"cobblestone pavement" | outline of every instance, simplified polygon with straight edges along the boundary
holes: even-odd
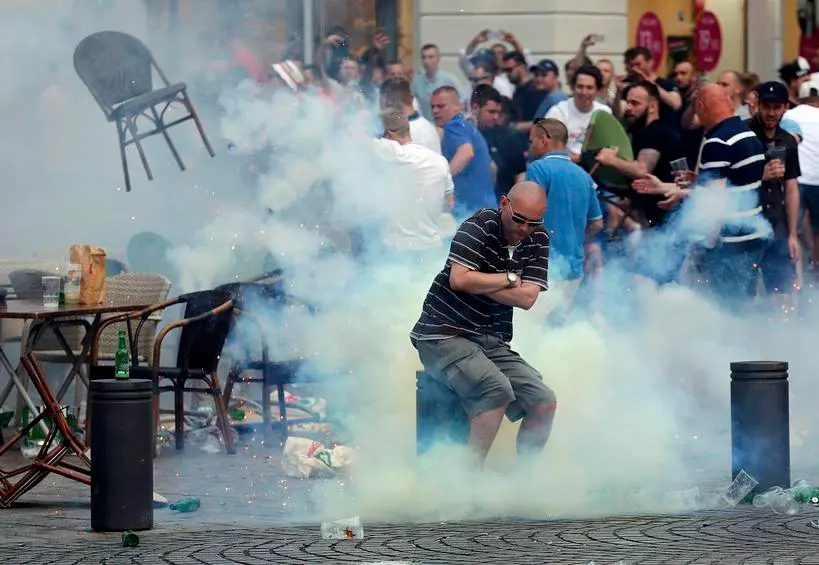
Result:
[[[819,518],[819,509],[807,507],[799,515],[784,517],[751,507],[669,516],[645,516],[574,520],[455,522],[419,524],[372,524],[365,521],[364,540],[338,541],[322,540],[316,514],[310,511],[311,482],[283,478],[278,472],[277,460],[265,457],[267,450],[246,449],[235,457],[205,454],[191,446],[184,453],[166,452],[157,459],[155,489],[171,499],[190,493],[202,497],[202,509],[192,514],[175,514],[165,508],[155,510],[155,529],[141,533],[139,548],[121,548],[119,535],[90,533],[89,491],[86,487],[59,478],[45,482],[10,509],[0,510],[0,564],[69,564],[224,564],[303,563],[406,564],[509,563],[568,564],[709,563],[762,564],[819,563],[819,530],[809,524]],[[282,502],[281,489],[288,489],[287,505]],[[4,457],[2,466],[13,463]]]

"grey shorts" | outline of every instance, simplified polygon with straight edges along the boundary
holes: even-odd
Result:
[[[416,348],[426,371],[449,386],[459,397],[466,413],[471,418],[481,413],[507,406],[506,415],[512,422],[521,419],[529,410],[538,405],[556,402],[555,393],[544,384],[541,374],[527,363],[503,341],[493,336],[461,336],[444,339],[416,341]]]

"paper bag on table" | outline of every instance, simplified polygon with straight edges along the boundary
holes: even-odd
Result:
[[[70,262],[80,265],[82,269],[79,304],[90,305],[100,304],[104,301],[105,287],[106,253],[102,248],[89,245],[74,244],[70,249]]]

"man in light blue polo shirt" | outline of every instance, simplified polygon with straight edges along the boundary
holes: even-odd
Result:
[[[464,220],[482,208],[497,208],[498,202],[495,195],[493,177],[493,161],[486,141],[475,125],[464,117],[458,93],[453,87],[443,86],[433,93],[431,104],[436,125],[443,127],[442,153],[449,163],[455,187],[455,204],[453,212],[457,220]]]
[[[568,142],[568,132],[565,125],[557,119],[535,120],[530,133],[530,154],[536,159],[528,167],[526,179],[537,183],[545,189],[547,196],[547,207],[544,219],[544,225],[550,236],[550,292],[559,289],[551,302],[563,300],[570,303],[578,289],[583,276],[587,245],[597,245],[592,243],[593,238],[603,227],[602,213],[596,192],[596,186],[590,175],[579,166],[571,161],[566,146]],[[559,304],[552,304],[552,309]]]

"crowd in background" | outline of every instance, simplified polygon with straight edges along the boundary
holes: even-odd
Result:
[[[454,190],[441,188],[456,220],[462,221],[483,207],[495,207],[516,182],[533,177],[533,163],[562,153],[593,175],[600,167],[615,170],[629,182],[618,190],[599,181],[596,186],[604,223],[594,237],[567,238],[566,231],[589,235],[598,219],[577,211],[573,194],[550,200],[545,226],[553,238],[552,257],[582,255],[584,277],[610,257],[623,253],[633,258],[637,247],[658,251],[646,244],[644,235],[657,231],[673,220],[687,194],[683,190],[703,169],[703,149],[712,141],[696,103],[707,81],[691,61],[676,62],[669,77],[658,77],[650,50],[633,46],[622,55],[627,74],[619,76],[611,59],[591,60],[586,51],[601,38],[591,34],[582,39],[577,54],[561,68],[552,59],[533,61],[529,50],[511,32],[480,30],[459,55],[460,77],[441,68],[441,53],[435,44],[424,45],[419,53],[423,69],[414,74],[404,61],[390,60],[385,55],[390,39],[383,29],[374,29],[369,44],[353,50],[347,30],[335,26],[318,45],[314,64],[304,64],[298,45],[286,51],[286,59],[266,70],[254,61],[252,53],[236,40],[223,67],[235,79],[250,78],[262,84],[285,85],[297,92],[313,92],[344,106],[396,111],[406,116],[410,134],[396,145],[417,144],[447,160]],[[797,267],[805,248],[809,270],[819,257],[813,234],[819,231],[819,170],[813,170],[819,148],[819,80],[812,78],[807,60],[799,59],[781,66],[778,81],[761,83],[757,74],[727,70],[716,80],[733,115],[743,121],[742,131],[755,134],[764,150],[758,178],[748,190],[759,195],[758,211],[771,227],[775,245],[765,248],[753,266],[765,275],[765,288],[772,294],[787,294],[797,287]],[[629,136],[633,158],[624,158],[621,148],[601,148],[590,154],[583,149],[594,113],[607,112],[620,121]],[[659,283],[680,280],[680,265],[672,261],[672,268],[641,270]],[[550,119],[564,124],[568,136],[564,148],[549,144]],[[576,263],[549,273],[552,280],[578,277]],[[395,158],[418,168],[418,155],[402,157],[401,149]],[[419,238],[440,244],[445,238]],[[403,131],[403,125],[393,119],[390,124]]]

